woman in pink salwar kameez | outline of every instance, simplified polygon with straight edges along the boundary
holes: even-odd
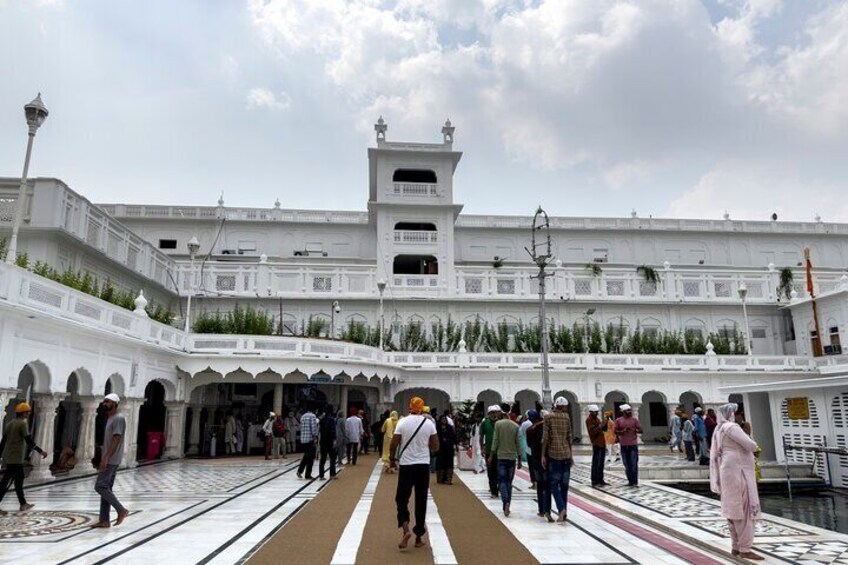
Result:
[[[734,415],[738,407],[734,402],[719,407],[719,424],[714,433],[710,455],[710,476],[711,490],[720,495],[722,515],[727,519],[730,531],[733,555],[753,560],[762,560],[762,557],[752,552],[755,520],[759,517],[760,507],[755,474],[754,454],[758,446],[735,421]]]

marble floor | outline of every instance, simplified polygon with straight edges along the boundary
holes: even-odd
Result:
[[[27,498],[36,508],[26,513],[15,512],[16,500],[10,491],[2,505],[10,513],[0,518],[0,564],[19,560],[50,564],[83,564],[108,562],[137,563],[152,560],[158,564],[241,564],[313,499],[328,482],[296,478],[297,459],[275,460],[246,459],[209,461],[181,460],[120,471],[114,490],[132,514],[120,527],[93,530],[87,527],[96,521],[99,498],[93,490],[92,476],[28,487]],[[615,466],[606,475],[610,486],[602,490],[589,487],[587,459],[580,455],[573,470],[567,524],[549,524],[536,515],[535,495],[525,470],[516,474],[511,516],[504,518],[500,500],[489,497],[486,475],[457,471],[454,481],[463,483],[476,497],[540,563],[676,564],[683,563],[715,564],[732,562],[727,529],[716,501],[644,481],[639,488],[629,488]],[[848,564],[848,537],[774,516],[763,516],[756,529],[755,549],[765,556],[767,563],[823,563]],[[332,564],[354,563],[382,469],[376,465],[339,540],[328,540],[336,549]],[[466,532],[446,531],[432,496],[427,514],[434,563],[458,563],[450,543]]]

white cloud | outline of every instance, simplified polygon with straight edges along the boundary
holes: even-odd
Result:
[[[636,181],[639,181],[647,178],[654,168],[650,163],[640,160],[635,160],[616,164],[604,171],[603,177],[607,184],[613,188],[617,189],[622,188]]]
[[[811,221],[818,212],[825,221],[848,221],[848,205],[843,196],[848,188],[848,182],[832,183],[819,180],[802,178],[796,170],[787,164],[771,161],[754,162],[737,160],[723,162],[702,176],[697,184],[671,203],[668,208],[668,215],[674,217],[719,219],[726,209],[734,219],[766,220],[775,212],[782,220]]]
[[[289,108],[291,102],[290,98],[285,92],[281,92],[278,98],[270,89],[258,87],[250,90],[246,97],[246,105],[247,109],[251,109],[267,108],[273,110],[285,110]]]

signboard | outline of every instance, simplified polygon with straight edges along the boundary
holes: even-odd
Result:
[[[809,403],[807,397],[796,397],[792,398],[787,398],[787,414],[789,419],[796,420],[809,419]]]

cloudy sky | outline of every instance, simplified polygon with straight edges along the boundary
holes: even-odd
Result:
[[[279,197],[284,207],[364,210],[367,197],[367,147],[373,144],[373,123],[381,113],[389,123],[388,140],[437,142],[446,116],[457,126],[455,147],[465,153],[456,175],[456,197],[468,213],[530,214],[539,203],[556,215],[627,216],[633,208],[641,215],[720,218],[726,209],[733,218],[765,219],[774,211],[783,219],[848,221],[848,2],[813,0],[163,0],[146,1],[0,0],[0,176],[20,175],[26,136],[21,106],[41,90],[51,115],[38,134],[31,174],[59,177],[93,201],[213,205],[222,191],[228,206],[269,206]]]

